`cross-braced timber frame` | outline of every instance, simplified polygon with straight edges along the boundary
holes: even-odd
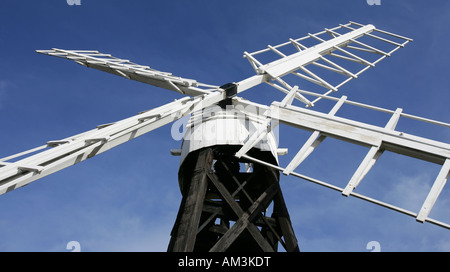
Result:
[[[280,243],[287,252],[299,251],[297,240],[295,236],[279,184],[279,172],[270,168],[259,165],[254,165],[253,172],[240,172],[239,163],[245,163],[245,160],[238,161],[233,155],[239,147],[229,146],[215,146],[205,148],[191,153],[187,164],[180,169],[180,184],[183,195],[182,201],[175,225],[172,232],[168,251],[178,252],[207,251],[214,252],[253,251],[268,252],[277,251]],[[270,160],[271,153],[255,149],[251,151],[253,155],[265,160]],[[266,210],[272,204],[273,212],[270,217],[266,216]]]

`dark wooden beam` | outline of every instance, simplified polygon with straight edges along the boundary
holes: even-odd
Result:
[[[287,208],[285,202],[280,185],[276,183],[277,188],[277,193],[274,197],[274,213],[273,215],[277,220],[280,226],[281,232],[284,237],[285,243],[285,248],[287,252],[298,252],[299,250],[298,242],[295,235]],[[275,176],[274,169],[267,169],[269,175]]]
[[[178,252],[192,252],[194,248],[203,206],[205,196],[208,184],[207,173],[210,169],[213,158],[213,153],[210,148],[203,150],[199,153],[197,161],[187,193],[183,198],[179,213],[179,217],[176,222],[169,247],[169,251]]]

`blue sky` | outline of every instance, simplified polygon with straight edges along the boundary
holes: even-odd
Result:
[[[176,93],[80,66],[62,59],[37,54],[34,50],[55,48],[72,49],[94,49],[180,76],[216,85],[244,79],[255,73],[241,54],[245,51],[256,51],[270,44],[277,44],[350,21],[374,25],[378,28],[413,38],[413,42],[342,88],[341,92],[352,100],[392,109],[402,107],[405,112],[450,123],[449,33],[450,17],[450,1],[382,0],[380,6],[369,6],[365,0],[269,1],[198,1],[153,1],[81,0],[81,6],[69,6],[65,0],[33,1],[5,0],[0,11],[0,158],[91,129],[97,125],[117,121],[179,98]],[[79,241],[82,251],[166,251],[171,231],[181,200],[177,178],[179,158],[170,155],[169,149],[180,147],[181,142],[172,140],[168,125],[84,162],[56,173],[0,197],[1,214],[0,219],[0,251],[66,251],[68,241]],[[378,241],[382,251],[450,251],[450,231],[427,223],[421,225],[412,218],[354,198],[344,198],[337,192],[291,177],[282,176],[281,182],[301,251],[368,251],[365,246],[371,241]],[[356,190],[417,212],[440,169],[437,165],[388,153],[383,156]],[[343,187],[366,154],[367,149],[327,138],[297,171]],[[289,155],[279,158],[286,165],[310,134],[289,128],[280,128],[280,147],[289,147]],[[398,126],[403,130],[449,143],[450,132],[401,119]],[[450,188],[445,188],[430,217],[449,223]],[[269,104],[274,98],[275,90],[265,87],[260,90],[250,90],[242,96]],[[345,116],[366,116],[350,109],[339,113]]]

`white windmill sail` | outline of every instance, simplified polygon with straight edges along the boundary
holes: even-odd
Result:
[[[428,217],[432,208],[450,175],[450,144],[425,138],[395,130],[396,125],[401,117],[409,118],[445,127],[450,129],[450,123],[441,122],[405,113],[399,108],[394,111],[348,100],[344,95],[339,99],[329,96],[319,95],[324,98],[337,101],[335,105],[328,114],[292,105],[284,100],[280,102],[273,102],[270,107],[260,105],[261,110],[265,110],[268,122],[284,124],[313,132],[310,137],[286,166],[273,165],[251,157],[246,153],[260,141],[263,136],[269,133],[270,129],[254,133],[236,154],[237,158],[244,158],[256,163],[260,163],[277,169],[286,175],[291,175],[326,187],[340,192],[345,196],[353,196],[416,218],[418,222],[429,222],[445,228],[450,229],[450,224],[439,221]],[[435,181],[422,205],[420,211],[415,212],[354,192],[355,189],[370,170],[385,150],[441,165],[441,169],[437,175]],[[295,172],[295,169],[328,137],[367,147],[369,151],[355,172],[345,188],[341,188],[332,184]],[[392,114],[386,125],[382,127],[335,116],[336,113],[345,103]],[[245,102],[235,100],[235,104],[245,104]]]
[[[116,146],[131,140],[189,114],[193,111],[199,110],[203,107],[214,104],[222,100],[224,96],[222,92],[216,91],[204,96],[199,96],[190,98],[186,97],[148,111],[143,112],[123,120],[113,123],[101,125],[94,129],[74,136],[59,140],[52,140],[41,146],[33,149],[0,159],[0,195],[11,191],[43,177],[102,153]]]
[[[193,96],[209,93],[210,91],[219,88],[216,86],[200,83],[195,80],[174,76],[170,73],[156,70],[149,67],[137,64],[125,59],[116,58],[108,54],[101,53],[93,50],[67,50],[54,48],[50,50],[36,50],[36,52],[48,55],[72,60],[81,65],[124,77],[128,79],[134,80],[188,95]]]
[[[371,25],[363,25],[352,21],[323,31],[296,39],[291,39],[287,42],[273,46],[270,45],[265,49],[249,53],[244,51],[244,57],[248,59],[257,74],[267,74],[270,78],[268,84],[283,92],[288,93],[296,85],[300,86],[298,91],[293,94],[295,98],[301,101],[310,107],[324,96],[315,97],[312,101],[301,94],[305,89],[305,81],[321,87],[314,93],[321,93],[325,96],[337,91],[341,87],[364,72],[413,40],[412,39],[378,29]],[[264,62],[264,58],[272,61]],[[295,81],[294,85],[288,81]]]

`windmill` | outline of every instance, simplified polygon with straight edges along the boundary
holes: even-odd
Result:
[[[250,53],[243,53],[257,74],[241,81],[215,86],[180,77],[96,51],[52,49],[36,52],[71,60],[81,65],[180,93],[183,97],[172,102],[113,123],[99,125],[92,130],[62,139],[51,140],[39,147],[0,159],[0,194],[6,193],[60,170],[102,153],[112,148],[186,116],[190,116],[181,148],[170,153],[180,156],[179,185],[183,196],[169,244],[168,251],[277,251],[280,244],[286,251],[298,251],[299,247],[279,183],[281,174],[290,175],[335,190],[346,196],[352,196],[416,218],[418,222],[427,222],[449,229],[449,224],[433,219],[428,216],[448,178],[450,169],[450,145],[394,130],[401,116],[446,127],[450,124],[404,113],[402,109],[390,110],[349,100],[346,96],[331,96],[347,83],[409,43],[411,39],[366,25],[350,22],[306,36]],[[357,193],[355,189],[385,150],[438,164],[442,166],[420,210],[415,212]],[[344,188],[295,172],[298,167],[327,137],[369,148],[367,154]],[[312,134],[286,166],[279,164],[278,156],[287,153],[285,149],[278,148],[276,133],[279,123],[308,131]],[[339,109],[347,104],[392,114],[383,127],[335,116]],[[269,106],[244,99],[240,94],[264,83],[285,94],[280,102],[274,101]],[[312,110],[323,99],[335,101],[333,108],[327,112]],[[301,107],[293,103],[302,103]]]

